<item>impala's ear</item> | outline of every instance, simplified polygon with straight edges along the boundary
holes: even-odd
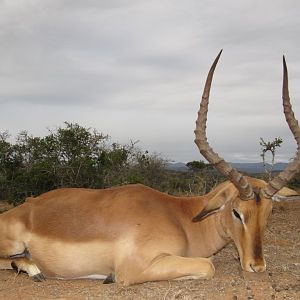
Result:
[[[211,215],[221,211],[224,209],[226,202],[238,196],[238,192],[236,188],[229,182],[225,182],[219,186],[214,190],[207,195],[207,202],[202,211],[192,219],[193,222],[197,222],[201,221],[207,217]]]
[[[283,187],[283,188],[279,190],[276,194],[272,196],[272,200],[277,201],[294,200],[298,200],[300,197],[298,193],[296,191],[289,188]]]
[[[197,222],[201,221],[207,217],[222,210],[224,208],[224,204],[220,207],[215,209],[209,210],[206,209],[206,208],[197,215],[192,219],[192,222]]]

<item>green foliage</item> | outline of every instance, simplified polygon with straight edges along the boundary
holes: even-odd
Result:
[[[185,183],[187,187],[183,187],[187,194],[192,195],[196,194],[199,195],[208,193],[210,191],[217,185],[222,181],[224,181],[224,177],[219,174],[213,167],[211,164],[207,164],[203,161],[192,161],[187,163],[186,165],[189,169],[185,177],[186,177]]]
[[[78,187],[103,188],[115,185],[130,183],[143,183],[153,187],[160,187],[166,173],[164,160],[156,155],[150,155],[147,151],[143,152],[133,144],[123,146],[116,143],[110,144],[108,136],[76,124],[65,122],[64,127],[60,127],[53,131],[49,131],[48,135],[44,137],[33,137],[24,131],[19,134],[14,145],[8,142],[9,136],[7,132],[0,133],[0,199],[6,199],[17,203],[24,200],[28,196],[37,195],[49,190],[61,187]]]
[[[190,169],[188,170],[195,171],[199,171],[207,168],[211,168],[211,165],[209,164],[204,163],[206,162],[199,160],[201,161],[191,161],[186,164],[186,166]]]

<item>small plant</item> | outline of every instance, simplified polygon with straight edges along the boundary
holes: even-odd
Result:
[[[267,175],[269,182],[272,178],[272,172],[274,167],[275,161],[275,156],[276,148],[280,147],[283,141],[282,140],[280,137],[276,137],[272,142],[267,142],[262,138],[260,138],[260,144],[262,147],[262,151],[261,156],[263,161],[264,169]],[[271,152],[272,157],[271,160],[271,164],[268,165],[271,167],[267,167],[266,158],[266,154],[267,152]]]

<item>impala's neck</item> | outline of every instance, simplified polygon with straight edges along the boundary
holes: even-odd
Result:
[[[209,216],[202,221],[193,223],[191,219],[188,223],[186,228],[186,232],[188,239],[188,256],[195,256],[208,257],[212,255],[220,250],[229,243],[231,239],[226,232],[224,225],[224,219],[226,212],[226,210]]]
[[[198,223],[194,223],[193,236],[190,242],[189,252],[188,255],[191,256],[195,256],[208,257],[212,255],[220,250],[230,242],[230,238],[226,234],[221,224],[219,216],[216,214],[209,217]]]

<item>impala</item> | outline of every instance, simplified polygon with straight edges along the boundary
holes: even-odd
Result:
[[[250,272],[263,272],[266,267],[262,243],[264,230],[272,208],[272,198],[275,194],[286,195],[291,192],[283,187],[300,169],[300,130],[289,100],[287,67],[284,58],[283,97],[284,113],[288,124],[297,142],[298,151],[293,161],[269,183],[254,178],[243,176],[215,152],[208,144],[206,134],[206,124],[210,89],[214,71],[220,56],[220,52],[208,73],[196,124],[195,141],[202,155],[221,173],[228,179],[206,195],[195,197],[176,197],[163,193],[142,185],[129,185],[101,190],[66,188],[51,191],[34,198],[28,198],[23,204],[0,215],[0,268],[22,270],[35,280],[50,278],[72,279],[77,278],[102,278],[107,282],[116,282],[127,285],[149,281],[210,278],[214,275],[214,266],[209,258],[233,239],[238,251],[242,268]]]

